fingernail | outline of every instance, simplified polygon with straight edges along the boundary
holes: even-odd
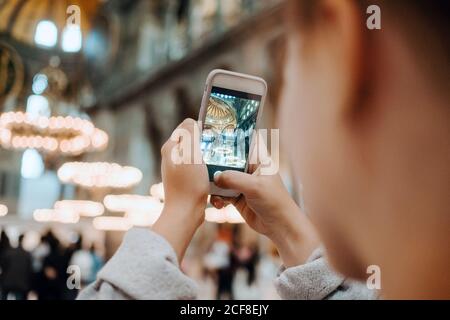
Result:
[[[216,171],[214,174],[214,180],[217,181],[217,180],[222,173],[222,171]]]

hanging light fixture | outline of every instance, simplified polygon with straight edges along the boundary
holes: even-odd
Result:
[[[78,200],[63,200],[55,202],[54,206],[55,210],[66,210],[73,211],[77,212],[80,216],[87,217],[94,217],[102,215],[104,212],[104,206],[100,203],[92,201]]]
[[[89,163],[87,162],[68,162],[58,169],[57,174],[60,180],[65,183],[70,183],[82,186],[88,188],[128,188],[137,184],[141,181],[143,176],[141,171],[137,168],[129,166],[122,166],[116,163],[98,162]]]
[[[124,218],[128,219],[130,223],[134,226],[141,227],[150,227],[154,225],[154,224],[159,218],[161,214],[161,211],[151,213],[149,212],[130,211],[125,213]]]
[[[54,117],[40,116],[27,112],[7,112],[0,115],[0,142],[1,146],[7,149],[36,149],[50,153],[58,152],[64,155],[79,155],[86,152],[103,150],[108,145],[108,135],[103,131],[97,128],[88,120],[70,116],[64,117],[60,116]]]
[[[156,198],[150,196],[130,195],[107,195],[104,199],[103,203],[108,210],[114,212],[143,212],[156,213],[160,214],[163,208],[163,204]]]
[[[103,203],[108,210],[114,212],[123,212],[124,214],[122,222],[123,222],[127,225],[143,227],[148,227],[153,225],[159,218],[162,212],[164,204],[159,199],[152,196],[130,195],[107,195],[105,198]]]
[[[33,217],[35,221],[40,222],[54,222],[66,224],[75,224],[79,222],[80,216],[76,211],[64,209],[38,209],[33,212]]]
[[[107,147],[109,138],[106,132],[96,127],[83,110],[82,90],[85,86],[84,79],[77,74],[73,68],[74,62],[83,57],[83,41],[92,30],[92,24],[103,1],[78,0],[72,5],[64,1],[39,0],[5,1],[0,6],[0,33],[7,35],[0,44],[0,54],[2,62],[0,77],[7,84],[0,96],[2,104],[0,110],[0,148],[24,151],[21,172],[24,178],[37,178],[45,169],[45,164],[50,167],[59,162],[56,156],[70,157],[103,150]],[[34,59],[32,65],[28,66],[23,64],[21,57],[35,56],[37,52],[40,59]],[[23,84],[29,84],[31,88],[24,88]]]
[[[93,225],[95,229],[102,231],[126,231],[132,228],[133,226],[128,218],[122,217],[96,217],[93,221]]]
[[[27,97],[22,97],[17,93],[13,104],[4,110],[11,110],[0,115],[0,146],[6,149],[36,149],[42,152],[67,156],[77,156],[87,152],[102,151],[108,146],[108,135],[94,125],[80,109],[76,97],[67,95],[70,80],[61,62],[61,58],[57,55],[50,55],[49,64],[37,72],[31,79],[31,95]],[[34,42],[41,46],[50,47],[57,45],[58,29],[54,22],[47,20],[42,20],[37,24]],[[70,26],[63,30],[63,45],[69,51],[74,52],[79,50],[81,31]],[[24,109],[19,104],[22,99],[27,103]]]

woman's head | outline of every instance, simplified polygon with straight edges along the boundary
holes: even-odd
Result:
[[[448,106],[450,79],[450,45],[448,39],[450,2],[443,0],[377,1],[355,0],[290,0],[288,6],[288,50],[285,74],[281,128],[286,148],[289,152],[296,176],[301,182],[306,209],[315,223],[325,243],[332,262],[339,271],[355,277],[363,277],[368,264],[386,264],[381,257],[393,256],[395,249],[413,236],[404,234],[405,228],[414,226],[423,219],[423,210],[440,211],[446,198],[444,190],[449,190],[449,162],[450,110]],[[377,4],[381,10],[381,30],[369,30],[365,24],[370,15],[366,13],[367,6]],[[429,234],[419,233],[414,236],[429,237],[425,240],[434,241]],[[441,219],[440,213],[436,213],[435,222]]]

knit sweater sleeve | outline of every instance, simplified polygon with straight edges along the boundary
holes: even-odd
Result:
[[[322,249],[317,249],[310,257],[305,264],[290,268],[282,268],[275,282],[276,288],[281,298],[289,300],[321,300],[325,299],[336,300],[368,300],[377,299],[378,291],[370,290],[362,283],[347,279],[332,270],[322,252]]]
[[[160,299],[164,300],[179,299],[195,299],[197,295],[197,286],[194,281],[185,275],[180,269],[176,254],[168,242],[161,236],[147,229],[136,228],[127,232],[121,245],[114,255],[99,273],[95,282],[81,291],[78,298],[82,300],[93,299],[105,300],[126,299],[138,299],[147,300]]]

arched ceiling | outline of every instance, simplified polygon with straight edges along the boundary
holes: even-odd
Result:
[[[233,129],[237,127],[237,116],[235,110],[228,103],[223,100],[216,97],[211,96],[208,104],[207,113],[205,121],[205,126],[217,129],[220,131],[226,128],[233,128]]]
[[[50,20],[55,23],[59,31],[63,30],[69,15],[65,12],[70,5],[78,5],[80,9],[81,13],[80,19],[81,23],[81,28],[84,38],[90,29],[94,17],[100,5],[106,1],[96,0],[5,0],[0,0],[0,33],[5,33],[11,36],[16,40],[25,44],[34,45],[34,36],[37,25],[41,20]]]

